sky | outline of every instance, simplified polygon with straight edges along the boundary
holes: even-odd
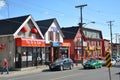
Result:
[[[21,16],[31,14],[35,21],[37,20],[41,20],[53,18],[56,18],[61,28],[64,27],[78,26],[78,24],[80,21],[80,10],[79,8],[75,8],[75,6],[86,4],[88,5],[84,7],[83,7],[82,11],[83,17],[83,23],[85,23],[87,24],[82,26],[95,29],[103,31],[102,32],[104,40],[105,39],[109,39],[109,41],[111,37],[110,34],[110,26],[108,22],[111,21],[112,21],[112,34],[113,42],[118,42],[118,38],[120,34],[120,26],[119,28],[120,22],[120,0],[0,0],[0,19],[4,19],[9,18]],[[89,23],[93,21],[95,22],[95,24]],[[116,39],[116,35],[118,35],[118,36]],[[115,40],[117,39],[117,41]]]

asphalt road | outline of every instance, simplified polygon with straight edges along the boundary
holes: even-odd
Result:
[[[8,78],[4,78],[0,79],[1,80],[110,80],[109,76],[109,72],[108,68],[104,67],[97,69],[86,69],[86,70],[82,68],[76,67],[77,68],[73,68],[72,70],[56,71],[53,71],[45,70],[42,72],[33,73],[19,76],[10,77]],[[120,61],[117,65],[111,68],[110,67],[111,75],[111,80],[120,80],[120,75],[116,74],[120,72]]]

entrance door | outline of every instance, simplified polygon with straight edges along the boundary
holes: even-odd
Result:
[[[53,57],[54,61],[59,58],[59,47],[54,47],[54,59]]]
[[[17,68],[21,68],[21,55],[22,54],[18,53],[16,55],[16,60],[15,67]]]

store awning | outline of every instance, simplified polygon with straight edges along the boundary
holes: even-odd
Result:
[[[45,47],[45,40],[37,39],[32,39],[28,38],[30,39],[26,38],[17,38],[15,39],[16,43],[16,46],[20,46],[31,47]]]
[[[70,47],[72,45],[69,43],[62,43],[61,46],[64,47]]]

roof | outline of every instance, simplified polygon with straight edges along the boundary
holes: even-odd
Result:
[[[65,37],[65,39],[74,39],[78,31],[79,27],[80,26],[72,26],[74,27],[69,27],[61,28],[62,31]],[[83,27],[83,32],[85,30],[93,32],[97,32],[100,33],[100,37],[102,40],[102,32],[99,30],[88,28]],[[84,34],[86,38],[88,38],[86,34]],[[90,39],[90,38],[89,37],[89,39]],[[92,39],[92,38],[91,37],[91,39]]]
[[[95,32],[99,33],[100,37],[98,38],[94,38],[97,36],[95,35],[94,34],[95,37],[92,38],[87,36],[88,35],[84,34],[86,38],[91,39],[103,39],[102,35],[102,31],[100,30],[95,29],[91,28],[87,28],[83,27],[83,31],[86,31]]]
[[[24,16],[17,17],[6,19],[0,20],[0,35],[7,35],[14,34],[17,30],[23,23],[28,17],[30,15],[26,15]]]
[[[58,28],[62,36],[64,37],[63,33],[62,33],[59,25],[56,19],[57,18],[52,18],[50,19],[42,20],[36,21],[36,22],[40,29],[43,35],[45,35],[45,34],[50,26],[51,26],[51,25],[54,21],[58,26]]]
[[[61,28],[62,31],[65,37],[63,38],[68,39],[74,39],[78,31],[79,27],[76,27],[75,26],[71,27]]]
[[[56,18],[52,18],[52,19],[41,20],[37,21],[36,22],[40,29],[43,35],[47,32],[48,29],[51,25],[55,19]]]

